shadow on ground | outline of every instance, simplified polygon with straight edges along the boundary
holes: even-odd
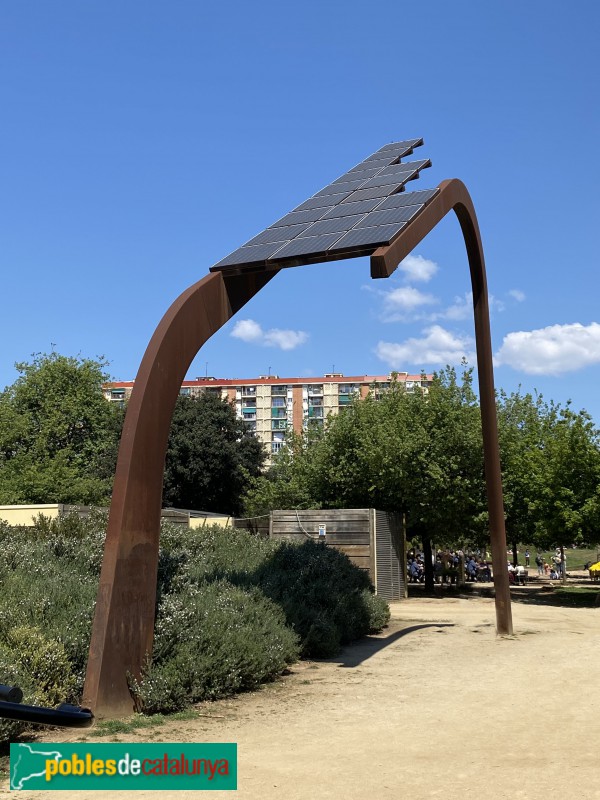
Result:
[[[353,643],[351,647],[345,648],[337,658],[319,660],[325,663],[337,664],[343,668],[354,668],[367,660],[380,651],[407,635],[428,628],[435,628],[437,633],[441,633],[443,628],[454,627],[454,623],[422,623],[403,628],[385,636],[368,636]]]

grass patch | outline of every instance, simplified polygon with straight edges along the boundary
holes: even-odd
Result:
[[[97,722],[90,733],[95,736],[101,737],[106,736],[111,736],[122,733],[129,733],[137,730],[160,726],[166,722],[177,721],[184,721],[197,719],[199,715],[196,711],[190,709],[167,715],[162,714],[148,715],[136,714],[134,717],[122,720],[102,720]]]
[[[562,607],[600,608],[600,593],[599,588],[559,586],[542,587],[538,590],[529,589],[524,591],[517,588],[511,589],[511,599],[516,602],[541,604]]]

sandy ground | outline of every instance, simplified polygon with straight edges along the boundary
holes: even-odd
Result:
[[[200,742],[238,742],[238,792],[206,792],[206,797],[236,796],[243,800],[331,798],[336,800],[460,798],[473,794],[495,800],[506,798],[600,798],[600,609],[562,609],[530,604],[513,604],[515,637],[496,637],[493,599],[412,599],[393,605],[390,628],[345,650],[340,658],[326,662],[305,662],[294,667],[292,674],[256,693],[202,706],[197,720],[167,723],[157,728],[119,736],[119,741]],[[44,798],[131,798],[131,792],[51,792],[10,793],[11,797]],[[198,797],[202,792],[135,792],[138,799]],[[80,733],[51,731],[47,741],[75,741]]]

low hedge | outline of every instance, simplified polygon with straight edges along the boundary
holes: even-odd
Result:
[[[300,656],[334,656],[342,644],[382,628],[390,618],[387,604],[373,594],[367,575],[336,550],[309,540],[301,545],[277,544],[240,530],[212,527],[194,530],[164,522],[159,557],[155,643],[151,662],[146,663],[140,680],[130,679],[130,685],[138,710],[147,713],[176,711],[192,703],[250,689],[274,677]],[[24,702],[48,705],[79,700],[82,690],[107,516],[96,513],[86,520],[70,517],[52,522],[41,517],[33,528],[12,528],[0,522],[0,670],[0,682],[17,684],[24,690]],[[14,736],[22,727],[19,723],[0,722],[0,740]]]

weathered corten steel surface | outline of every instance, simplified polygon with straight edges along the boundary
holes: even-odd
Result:
[[[166,449],[172,414],[182,380],[201,346],[270,280],[281,267],[314,262],[317,253],[307,252],[304,240],[301,257],[281,259],[278,252],[245,270],[237,255],[183,293],[169,309],[153,335],[143,358],[128,406],[120,446],[98,593],[84,691],[84,703],[99,717],[117,717],[132,713],[133,703],[127,684],[127,673],[138,676],[152,649],[163,474]],[[457,214],[466,244],[472,282],[484,450],[496,598],[497,632],[512,633],[512,628],[497,431],[487,289],[483,252],[475,213],[468,193],[461,181],[453,180],[442,183],[435,192],[426,191],[425,204],[413,208],[409,221],[398,221],[390,234],[386,225],[380,225],[385,235],[357,234],[362,244],[337,251],[328,239],[325,251],[321,235],[313,237],[328,260],[365,254],[370,246],[372,278],[388,277],[403,259],[451,209]],[[364,176],[364,185],[386,183],[389,170],[400,164],[393,145],[381,148],[387,152],[380,167],[377,153],[366,160],[377,162],[375,179]],[[364,189],[350,180],[347,195]],[[387,238],[390,244],[376,249],[375,241]],[[393,192],[380,202],[396,203]],[[422,140],[407,140],[406,146],[420,144]]]
[[[174,407],[185,373],[201,346],[277,273],[227,277],[219,273],[210,274],[182,294],[169,309],[156,330],[144,355],[128,406],[120,446],[98,593],[84,691],[85,705],[95,710],[97,716],[123,716],[132,713],[133,705],[127,682],[127,672],[138,676],[147,654],[152,651],[163,473],[168,436]]]

